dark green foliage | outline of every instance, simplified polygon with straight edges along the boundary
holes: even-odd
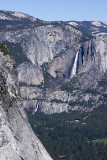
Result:
[[[93,102],[95,102],[91,100],[87,102],[85,101],[69,101],[68,105],[69,104],[71,106],[79,105],[80,106],[88,107],[88,108],[93,106]]]
[[[77,89],[76,87],[75,89],[75,84],[78,80],[78,78],[77,77],[73,77],[70,81],[71,82],[67,82],[62,85],[61,85],[60,89],[64,91],[66,91],[72,93],[72,91]]]
[[[2,96],[4,93],[4,86],[2,85],[0,85],[0,100],[2,100]]]
[[[71,93],[75,90],[80,90],[80,86],[78,87],[77,85],[78,83],[81,78],[85,73],[82,73],[78,75],[70,79],[71,80],[67,82],[62,85],[61,85],[60,89],[64,91],[66,91]]]
[[[103,96],[103,100],[105,103],[106,105],[107,103],[107,93],[102,95]]]
[[[29,84],[28,84],[24,82],[19,82],[19,85],[20,87],[25,86],[33,87],[37,87],[37,85]]]
[[[107,144],[107,138],[99,138],[101,139],[96,139],[91,142],[98,143],[102,143]]]
[[[9,108],[12,107],[13,103],[16,99],[13,97],[11,99],[10,97],[9,104]]]
[[[82,37],[80,41],[78,42],[83,43],[94,38],[92,35],[82,30],[81,29],[82,35]]]
[[[21,87],[26,86],[31,87],[35,87],[43,89],[43,81],[40,85],[28,84],[24,82],[19,82],[19,86]]]
[[[59,160],[58,156],[63,156],[67,160],[102,160],[106,160],[107,156],[107,144],[106,144],[101,141],[100,143],[97,139],[107,138],[107,109],[106,105],[103,105],[97,109],[95,109],[90,113],[80,112],[73,111],[75,112],[65,113],[65,112],[58,114],[48,115],[38,112],[32,115],[30,112],[26,112],[28,113],[29,120],[32,127],[34,131],[45,146],[49,153],[50,153],[54,160]],[[79,120],[77,124],[75,120]],[[96,140],[96,144],[94,141],[92,140]]]
[[[9,55],[10,55],[9,52],[4,44],[0,44],[0,51],[4,53],[2,54]]]
[[[94,95],[98,93],[95,89],[87,88],[88,89],[84,90],[85,93],[89,93]]]
[[[98,82],[99,86],[104,87],[106,87],[107,85],[107,73],[105,73],[102,79]]]
[[[18,64],[25,62],[30,62],[30,61],[27,57],[23,52],[21,45],[18,43],[14,43],[6,41],[4,41],[3,44],[5,44],[9,50],[9,51],[11,54],[16,63],[16,65],[20,65]]]
[[[52,99],[51,102],[60,103],[66,103],[64,101],[56,99]]]
[[[19,82],[19,86],[21,87],[24,86],[28,86],[28,84],[24,82]]]
[[[2,99],[7,92],[6,87],[7,89],[6,85],[6,83],[7,82],[3,81],[3,78],[1,74],[0,76],[0,99]]]
[[[48,66],[48,62],[44,62],[46,63],[43,63],[41,67],[42,67],[43,74],[44,78],[44,83],[40,84],[42,85],[42,88],[47,89],[45,88],[49,88],[53,80],[54,80],[56,79],[47,72]]]

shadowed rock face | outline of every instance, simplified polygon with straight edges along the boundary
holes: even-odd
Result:
[[[15,68],[14,69],[15,62],[11,59],[9,54],[0,51],[0,159],[3,160],[30,160],[52,160],[52,159],[47,152],[39,140],[34,134],[29,124],[25,113],[23,109],[22,102],[22,101],[18,93],[18,86]]]
[[[106,53],[107,45],[107,37],[105,36],[99,36],[97,37],[91,41],[89,41],[81,45],[79,57],[79,61],[78,70],[79,73],[82,72],[88,71],[90,68],[94,68],[98,69],[100,73],[104,73],[107,69],[107,51]]]

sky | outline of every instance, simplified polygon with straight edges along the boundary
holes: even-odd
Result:
[[[1,0],[0,5],[0,10],[16,11],[28,14],[36,18],[47,21],[69,21],[73,20],[78,21],[85,21],[83,20],[92,21],[103,21],[107,22],[107,0]]]

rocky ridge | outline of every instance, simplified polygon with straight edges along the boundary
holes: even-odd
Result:
[[[0,45],[0,159],[3,160],[7,160],[5,159],[12,160],[26,160],[42,160],[40,159],[47,160],[52,160],[52,159],[47,152],[39,140],[34,134],[28,122],[26,114],[23,109],[22,100],[19,95],[17,78],[16,76],[15,63],[12,59],[4,45]]]
[[[81,29],[82,30],[83,30],[93,35],[103,34],[102,33],[104,34],[107,33],[107,22],[93,21],[81,21],[83,22],[75,21],[68,21],[70,22],[65,22],[67,23]]]
[[[4,32],[0,31],[0,41],[6,45],[11,53],[16,62],[18,74],[18,79],[20,83],[20,91],[25,107],[33,108],[36,112],[37,108],[46,113],[53,113],[72,110],[80,110],[91,111],[94,107],[98,107],[101,103],[105,103],[106,90],[106,86],[101,84],[101,82],[106,83],[107,59],[107,24],[102,22],[50,22],[41,22],[38,26],[38,20],[34,25],[34,23],[30,21],[30,25],[32,23],[32,27],[28,25],[21,28],[17,25],[13,25],[11,30],[6,29],[6,26]],[[70,77],[71,73],[77,52],[78,52],[77,64],[76,68],[76,72],[73,78],[71,80]],[[22,21],[20,18],[20,24]]]

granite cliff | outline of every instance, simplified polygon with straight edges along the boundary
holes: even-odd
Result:
[[[18,75],[18,80],[20,84],[20,92],[23,99],[23,105],[27,108],[33,109],[35,111],[38,109],[48,114],[58,112],[73,110],[81,110],[90,111],[94,108],[99,106],[103,103],[106,103],[106,88],[107,56],[107,24],[102,22],[72,22],[45,22],[23,14],[14,12],[6,12],[2,11],[0,14],[0,18],[2,23],[0,30],[0,41],[5,44],[16,62]]]
[[[42,144],[33,132],[28,122],[26,114],[23,108],[22,99],[20,98],[18,85],[17,78],[16,74],[15,63],[8,51],[4,45],[0,45],[0,159],[3,160],[31,160],[52,160],[48,153],[45,149]]]

